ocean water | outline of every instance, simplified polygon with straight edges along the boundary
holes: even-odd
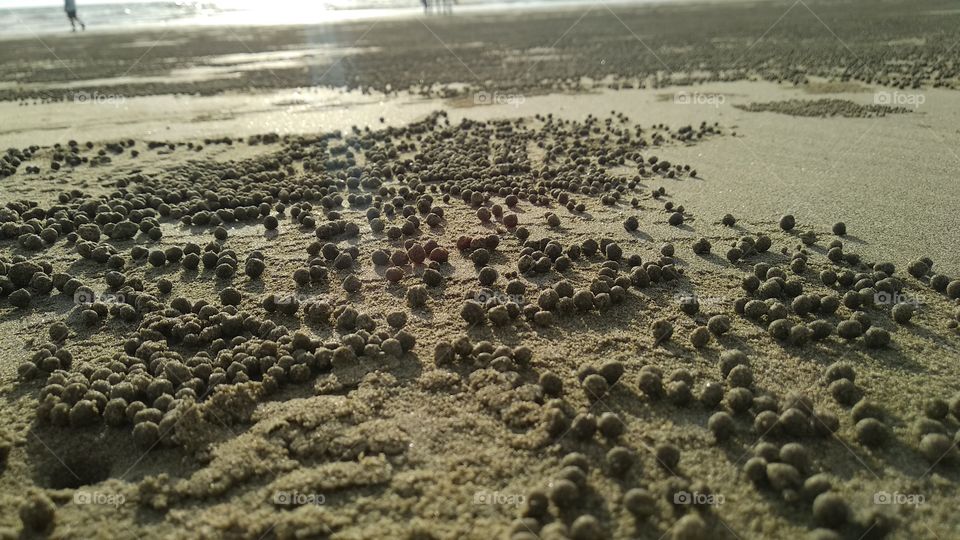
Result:
[[[239,26],[260,25],[314,24],[352,20],[422,16],[424,11],[420,0],[216,0],[203,2],[132,0],[113,2],[77,0],[78,15],[90,31],[144,30],[174,26],[233,25]],[[54,0],[0,0],[0,38],[50,35],[70,32],[70,25],[61,4]],[[495,13],[522,10],[546,10],[597,4],[596,0],[452,0],[429,0],[432,5],[430,15],[437,16],[437,4],[450,3],[453,14]],[[607,0],[608,5],[661,3],[669,0]],[[598,4],[594,9],[605,9]]]

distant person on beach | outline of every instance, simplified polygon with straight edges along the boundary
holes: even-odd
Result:
[[[75,0],[65,0],[65,10],[71,24],[72,30],[74,33],[76,30],[76,23],[80,23],[81,29],[85,31],[85,24],[78,18],[77,14],[77,10]]]

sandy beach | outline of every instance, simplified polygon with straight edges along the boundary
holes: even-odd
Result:
[[[960,536],[954,505],[960,478],[960,330],[960,187],[960,9],[946,1],[601,3],[557,8],[349,21],[323,25],[173,27],[28,36],[0,40],[0,148],[7,148],[0,166],[0,538],[644,538],[937,538]]]

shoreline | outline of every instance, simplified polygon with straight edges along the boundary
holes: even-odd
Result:
[[[834,26],[828,26],[812,17],[789,16],[758,43],[754,25],[766,25],[784,14],[782,3],[733,1],[723,4],[697,2],[631,7],[610,11],[599,9],[541,11],[527,18],[504,15],[424,18],[317,26],[181,29],[125,34],[49,38],[41,48],[33,39],[6,42],[0,54],[0,101],[70,99],[75,91],[92,93],[110,84],[111,92],[129,97],[162,94],[214,95],[225,92],[320,86],[379,91],[416,90],[429,97],[449,97],[478,89],[522,94],[579,91],[581,79],[609,80],[611,86],[625,88],[755,79],[803,84],[811,77],[882,85],[894,89],[958,87],[960,68],[951,62],[950,47],[960,36],[960,16],[941,16],[917,38],[914,27],[945,0],[928,0],[924,11],[899,1],[871,14],[872,22],[885,30],[882,36],[867,36],[851,16],[852,6],[830,3],[814,6]],[[785,37],[797,32],[808,34],[809,61],[798,68]],[[911,47],[921,47],[932,64],[916,61]],[[723,14],[708,25],[702,15],[715,12]],[[722,40],[709,39],[710,31],[724,35]],[[909,24],[890,25],[906,17]],[[844,36],[839,42],[831,32]]]
[[[336,25],[423,19],[427,21],[451,17],[447,15],[436,14],[424,15],[423,9],[419,5],[405,8],[332,9],[326,12],[330,17],[325,20],[300,21],[296,19],[267,21],[252,20],[246,12],[226,12],[206,20],[187,20],[170,24],[160,22],[150,23],[140,23],[134,22],[125,28],[117,23],[102,27],[89,26],[90,35],[109,37],[121,37],[143,32],[191,32],[222,28],[238,31],[262,28],[289,29],[330,27]],[[485,4],[458,4],[452,17],[481,21],[487,18],[554,12],[561,13],[576,11],[595,4],[589,0],[561,0],[557,2],[549,2],[542,0],[518,0]],[[642,9],[653,9],[665,6],[732,4],[750,4],[760,2],[771,2],[777,0],[609,0],[602,3],[613,8]],[[12,33],[0,35],[0,42],[52,37],[75,37],[86,33],[73,34],[67,29],[61,31]],[[32,8],[0,8],[0,10],[16,15],[18,10]]]

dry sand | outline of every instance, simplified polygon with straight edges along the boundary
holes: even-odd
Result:
[[[525,20],[469,19],[435,23],[461,54],[471,42],[491,42],[505,24],[539,28],[538,33],[505,38],[504,47],[460,56],[484,81],[494,104],[476,104],[473,77],[452,71],[448,50],[419,41],[418,51],[390,49],[411,36],[410,22],[390,22],[409,33],[379,33],[367,43],[355,43],[359,26],[345,25],[328,39],[348,55],[340,89],[288,89],[266,71],[301,70],[270,64],[211,82],[169,82],[164,57],[187,70],[197,65],[185,55],[236,54],[230,37],[171,31],[139,75],[158,77],[148,84],[78,85],[56,65],[23,78],[28,87],[3,90],[8,98],[68,91],[69,102],[0,102],[0,147],[42,147],[3,183],[2,203],[28,199],[47,209],[71,188],[107,198],[135,174],[130,189],[230,163],[241,168],[288,156],[297,136],[424,125],[440,110],[451,123],[491,122],[453,131],[472,133],[508,118],[532,138],[544,130],[546,114],[579,122],[600,117],[599,132],[580,136],[592,161],[600,150],[622,146],[696,169],[697,177],[666,178],[650,170],[611,207],[596,194],[572,195],[586,210],[571,213],[551,197],[549,208],[521,201],[517,213],[533,239],[552,238],[566,246],[608,237],[645,262],[658,262],[661,243],[673,242],[680,279],[631,288],[621,304],[561,316],[548,328],[520,318],[503,327],[467,325],[459,314],[465,299],[478,296],[477,268],[455,246],[460,235],[498,232],[501,238],[490,265],[500,272],[494,289],[502,293],[524,246],[514,230],[481,225],[474,207],[456,198],[433,201],[444,210],[442,227],[420,226],[419,242],[432,238],[451,251],[444,287],[430,287],[426,308],[408,308],[403,295],[420,282],[423,266],[410,268],[400,285],[390,285],[369,257],[374,250],[398,245],[370,229],[363,205],[344,205],[343,218],[360,226],[360,237],[336,242],[361,251],[353,271],[331,274],[330,282],[298,288],[291,276],[306,265],[313,230],[298,230],[285,212],[277,236],[264,234],[262,219],[231,225],[224,246],[236,252],[240,269],[232,279],[129,259],[135,243],[153,249],[213,242],[212,230],[161,219],[162,240],[111,241],[127,259],[126,274],[167,305],[178,295],[220,306],[219,292],[231,284],[244,294],[240,310],[337,345],[344,330],[262,310],[264,295],[299,293],[368,313],[384,331],[388,312],[405,311],[417,346],[399,357],[383,353],[311,372],[309,379],[267,394],[259,377],[246,384],[228,384],[179,410],[171,444],[142,451],[129,425],[53,426],[36,413],[47,374],[24,380],[17,371],[49,338],[51,323],[67,321],[74,373],[109,364],[148,313],[128,323],[112,317],[91,329],[80,324],[77,303],[67,294],[38,295],[26,310],[0,299],[0,413],[11,447],[0,477],[0,537],[107,538],[473,538],[551,536],[549,529],[513,524],[533,491],[555,484],[571,451],[584,453],[590,466],[573,508],[550,508],[550,520],[571,526],[583,514],[598,518],[601,538],[692,537],[688,516],[702,516],[708,538],[798,538],[817,528],[810,499],[748,479],[743,468],[759,441],[803,442],[813,461],[805,475],[823,471],[850,508],[850,522],[836,531],[843,538],[876,538],[885,528],[869,520],[873,511],[893,519],[891,538],[952,538],[960,535],[956,511],[958,459],[930,462],[920,454],[918,428],[928,398],[952,399],[960,376],[956,303],[906,272],[911,261],[930,256],[938,273],[960,276],[957,251],[960,94],[948,88],[900,89],[872,82],[822,78],[831,68],[824,47],[841,48],[827,32],[807,44],[813,64],[801,85],[763,81],[775,69],[721,83],[714,72],[694,87],[648,82],[648,58],[625,33],[586,15],[586,33],[556,44],[531,71],[554,78],[545,85],[508,77],[484,58],[551,44],[568,12]],[[767,318],[755,322],[734,311],[742,280],[759,261],[778,266],[816,295],[848,290],[820,282],[819,271],[838,267],[825,257],[836,221],[847,223],[844,249],[870,262],[892,261],[906,297],[921,302],[910,324],[897,325],[885,305],[864,310],[872,324],[890,331],[891,345],[876,350],[838,336],[797,347],[770,337]],[[735,436],[716,442],[706,423],[719,408],[654,399],[642,390],[643,365],[662,369],[664,383],[680,370],[689,371],[695,396],[710,381],[725,384],[718,358],[729,348],[748,353],[755,395],[770,394],[783,409],[789,394],[800,393],[841,420],[834,437],[759,436],[751,412],[734,416]],[[731,62],[734,51],[705,53],[704,43],[750,42],[790,6],[762,6],[756,19],[656,44],[658,55],[672,65]],[[879,404],[893,437],[883,446],[871,449],[858,439],[849,406],[838,403],[827,389],[825,368],[840,359],[855,365],[857,394]],[[909,111],[880,117],[811,117],[743,110],[751,104],[833,99],[869,106],[897,92]],[[0,256],[23,255],[79,277],[96,292],[106,291],[105,266],[82,257],[62,238],[37,253],[3,239]],[[533,359],[518,365],[462,359],[450,365],[434,361],[437,344],[463,336],[497,345],[530,347]],[[721,133],[688,144],[670,140],[649,149],[600,139],[606,118],[616,127],[642,126],[649,141],[655,126],[716,125]],[[618,413],[626,430],[615,443],[597,433],[588,442],[547,428],[556,407],[572,418],[577,412]],[[94,141],[91,158],[107,143],[133,138],[140,157],[131,158],[129,147],[106,164],[50,170],[53,143]],[[536,305],[539,292],[565,278],[579,289],[596,283],[604,257],[578,260],[569,271],[519,276],[528,286],[522,302]],[[439,151],[448,176],[423,182],[431,187],[452,180],[470,147],[447,134],[444,140],[421,137],[417,151],[399,151],[393,165]],[[864,12],[867,19],[905,21],[881,42],[931,36],[953,16],[903,18],[906,3]],[[798,7],[747,62],[754,66],[772,57],[787,67],[791,30],[807,28],[811,12]],[[593,399],[579,384],[578,370],[612,360],[622,361],[626,373],[601,400]],[[20,507],[41,493],[54,502],[56,525],[41,534],[22,527]],[[731,264],[723,255],[740,237],[764,234],[773,239],[770,251]],[[533,143],[486,150],[509,163],[544,167],[545,150]],[[688,335],[716,313],[730,316],[732,329],[703,348],[692,347]],[[253,52],[301,43],[308,30],[294,36],[270,29],[244,34]],[[85,56],[84,78],[118,78],[114,50]],[[656,499],[652,517],[635,518],[622,501],[630,488],[646,488]],[[859,6],[811,5],[834,28],[861,28],[847,17]],[[805,271],[795,276],[789,262],[805,231],[818,234]],[[626,447],[637,461],[625,475],[612,474],[605,455],[614,445]],[[263,250],[268,268],[258,281],[243,276],[243,263],[252,250]],[[562,404],[545,396],[536,381],[547,370],[563,380]],[[682,451],[673,474],[659,464],[654,448],[669,442]],[[709,27],[685,7],[656,11],[664,20]],[[881,47],[838,31],[871,65]],[[712,503],[698,508],[674,503],[676,491],[707,495]],[[673,337],[658,344],[649,327],[657,319],[673,320]],[[605,172],[626,184],[638,171],[630,160]],[[669,226],[664,201],[685,207],[684,226]],[[693,318],[679,310],[678,298],[697,295],[701,312]],[[955,442],[958,424],[956,405],[940,426]],[[352,272],[361,279],[361,291],[348,295],[339,282]],[[701,236],[713,243],[712,255],[697,256],[690,247]],[[553,53],[578,55],[567,71],[549,60]],[[796,230],[784,233],[776,224],[783,213],[796,215]],[[622,14],[631,28],[650,17],[639,9]],[[443,59],[445,69],[404,70],[404,66],[428,66],[427,58]],[[292,179],[317,179],[297,160]],[[853,312],[842,305],[827,321],[835,325]],[[147,148],[150,140],[179,144],[174,151]],[[355,90],[388,83],[395,89],[385,94]],[[901,54],[921,65],[915,40]],[[430,88],[409,87],[422,76],[425,83],[465,83]],[[157,293],[159,277],[173,281],[173,293]],[[251,145],[263,132],[290,137]],[[170,344],[187,361],[198,349]],[[546,211],[560,215],[560,228],[547,227]],[[628,215],[639,218],[638,232],[623,229]],[[913,11],[922,15],[943,7],[932,1]],[[819,317],[789,313],[790,321],[809,323]],[[76,91],[107,96],[77,103]],[[926,38],[934,58],[948,48]],[[725,213],[736,216],[736,227],[721,225]],[[667,195],[655,200],[649,192],[662,185]],[[360,166],[373,158],[356,149]],[[4,82],[16,71],[7,59]],[[596,49],[576,50],[594,37]],[[228,136],[232,145],[205,141]],[[166,91],[206,94],[169,96]]]

